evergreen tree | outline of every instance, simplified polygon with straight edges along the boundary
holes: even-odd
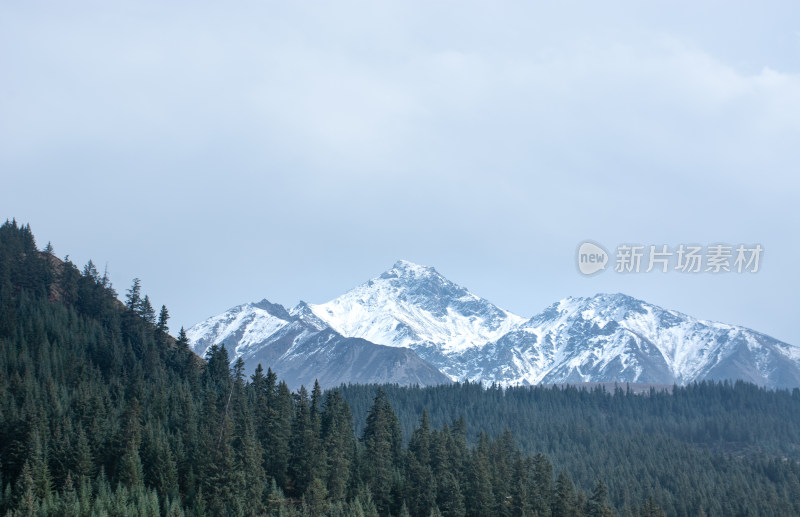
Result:
[[[531,486],[529,468],[532,465],[526,460],[519,456],[514,463],[513,470],[513,474],[510,480],[510,491],[511,495],[510,506],[510,514],[515,517],[528,516],[533,514],[530,489]]]
[[[331,391],[325,396],[321,426],[322,439],[326,461],[327,481],[326,486],[331,499],[338,501],[344,501],[349,487],[354,457],[355,443],[352,428],[352,418],[349,408],[338,391]]]
[[[141,408],[138,401],[135,397],[126,409],[123,418],[124,423],[117,438],[117,449],[120,453],[117,474],[121,483],[128,488],[134,488],[139,486],[144,482],[143,469],[139,450],[141,442]]]
[[[443,517],[464,517],[466,514],[465,499],[457,479],[452,473],[446,472],[439,477],[437,483],[437,506],[440,510]]]
[[[608,496],[608,492],[606,487],[602,480],[598,480],[594,488],[591,496],[588,502],[587,515],[589,517],[613,517],[613,513],[609,507],[607,502]]]
[[[666,513],[661,509],[655,501],[651,495],[639,508],[637,513],[637,517],[666,517]],[[697,515],[703,514],[705,513],[701,508],[697,513]]]
[[[258,428],[263,431],[261,442],[264,449],[265,467],[266,474],[277,482],[279,487],[287,487],[287,477],[288,465],[291,454],[290,444],[293,415],[294,411],[291,393],[286,383],[282,381],[276,385],[276,375],[269,368],[265,381],[265,388],[267,392],[268,412],[263,418],[267,421]]]
[[[140,309],[141,301],[142,303],[141,294],[141,282],[139,278],[134,278],[131,288],[127,290],[126,299],[126,305],[130,310],[138,313]]]
[[[288,468],[291,481],[289,493],[298,498],[303,495],[315,476],[314,467],[315,463],[314,456],[316,447],[315,442],[314,430],[312,425],[308,394],[305,388],[301,386],[299,391],[294,398],[295,412],[292,424],[291,440],[291,455]]]
[[[156,321],[155,311],[149,299],[149,295],[145,295],[144,299],[141,302],[139,309],[139,315],[146,321],[151,324],[155,325]]]
[[[427,516],[436,504],[436,485],[431,465],[430,440],[431,436],[430,427],[427,411],[423,410],[420,425],[413,433],[409,443],[406,464],[406,498],[410,513],[415,516]]]
[[[379,388],[367,417],[367,422],[362,439],[365,447],[364,463],[364,481],[370,487],[376,507],[381,515],[385,515],[389,513],[394,503],[392,495],[394,471],[398,464],[401,451],[401,434],[396,416],[389,403],[383,390]]]
[[[169,319],[169,314],[167,309],[165,305],[162,305],[159,315],[157,325],[158,330],[165,334],[168,333],[169,329],[167,324]]]
[[[262,503],[266,490],[266,478],[262,463],[263,450],[256,436],[254,415],[250,400],[248,396],[244,373],[244,362],[240,356],[235,362],[234,369],[233,403],[234,425],[234,433],[233,448],[236,452],[237,470],[240,476],[236,479],[242,483],[240,496],[245,514],[254,516],[263,514],[264,510]]]
[[[533,459],[532,474],[532,480],[530,492],[531,502],[531,510],[533,514],[543,516],[549,515],[553,502],[553,471],[552,466],[548,459],[542,454],[538,453]]]
[[[482,435],[478,446],[472,455],[467,476],[467,495],[466,499],[467,515],[470,517],[478,517],[493,514],[495,510],[493,488],[491,482],[488,454],[487,436]]]
[[[553,509],[552,513],[553,517],[577,517],[581,514],[574,485],[570,478],[562,471],[559,475],[556,481],[555,493],[553,503]]]
[[[179,345],[179,348],[183,348],[188,349],[189,347],[189,340],[184,328],[182,326],[179,332],[177,340],[177,344]]]
[[[30,227],[7,221],[0,233],[0,515],[355,515],[441,515],[445,517],[472,515],[610,515],[615,507],[624,516],[705,515],[800,515],[800,458],[794,444],[800,443],[800,390],[771,390],[741,382],[703,382],[638,396],[630,390],[491,386],[467,383],[427,388],[385,386],[375,396],[375,386],[345,386],[324,393],[317,382],[311,392],[293,394],[273,371],[258,367],[248,383],[241,357],[231,366],[225,345],[210,346],[205,363],[190,351],[186,331],[179,332],[177,345],[139,316],[143,302],[138,286],[128,291],[127,308],[119,303],[106,273],[101,279],[91,260],[81,272],[74,264],[37,251]],[[552,463],[539,450],[547,451],[562,470],[554,484]],[[600,478],[589,497],[574,486],[589,486]],[[404,451],[401,428],[411,437]],[[479,436],[474,445],[466,437]]]

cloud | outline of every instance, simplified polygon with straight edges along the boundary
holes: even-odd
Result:
[[[85,220],[97,213],[113,214],[97,223],[143,236],[167,219],[175,229],[159,229],[161,239],[187,236],[191,250],[212,269],[246,241],[247,255],[277,262],[288,272],[295,263],[313,264],[321,246],[354,269],[358,261],[389,262],[404,256],[438,265],[472,263],[475,270],[523,266],[532,259],[557,261],[560,248],[572,252],[579,239],[688,238],[753,235],[786,243],[800,184],[794,172],[800,157],[800,74],[796,60],[794,3],[730,4],[722,11],[686,3],[670,9],[633,2],[539,6],[526,2],[341,2],[314,5],[282,2],[146,3],[5,3],[0,21],[0,169],[12,171],[2,205],[32,210],[43,196],[59,220]],[[258,277],[263,263],[240,256],[242,275]],[[130,198],[152,209],[121,214],[119,202]],[[299,292],[286,281],[282,292]]]

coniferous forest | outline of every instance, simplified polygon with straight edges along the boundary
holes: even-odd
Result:
[[[0,515],[116,515],[433,516],[521,516],[800,515],[800,392],[766,391],[749,384],[703,384],[634,396],[631,392],[550,388],[487,388],[474,384],[457,384],[435,388],[350,386],[324,392],[316,385],[293,393],[267,365],[246,378],[241,360],[232,363],[223,343],[213,347],[204,360],[191,353],[183,328],[171,337],[167,307],[157,310],[136,279],[120,300],[108,277],[90,262],[82,268],[56,257],[50,245],[39,251],[30,227],[7,221],[0,229]]]

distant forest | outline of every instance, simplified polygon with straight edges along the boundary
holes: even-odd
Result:
[[[748,384],[699,384],[664,393],[643,394],[552,388],[498,388],[466,383],[427,389],[392,386],[346,386],[322,393],[318,385],[292,393],[266,365],[247,378],[241,360],[232,363],[224,344],[212,347],[204,360],[191,353],[183,328],[171,337],[167,307],[156,310],[137,279],[120,300],[109,279],[90,262],[82,268],[55,257],[52,245],[39,250],[30,228],[11,221],[0,227],[0,515],[343,516],[521,516],[800,515],[799,392],[766,391]]]
[[[610,392],[599,386],[590,390],[573,387],[484,387],[479,384],[466,383],[424,388],[392,385],[381,387],[397,414],[405,437],[411,433],[424,409],[434,428],[463,418],[469,444],[474,444],[482,432],[496,438],[509,431],[524,455],[546,454],[556,469],[566,471],[580,489],[590,490],[599,478],[607,484],[611,504],[623,515],[635,514],[636,502],[652,497],[668,515],[800,515],[800,466],[800,390],[772,391],[745,382],[727,383],[704,382],[671,389],[634,394],[623,385]],[[357,433],[365,427],[364,417],[376,386],[350,385],[338,389],[353,410]]]

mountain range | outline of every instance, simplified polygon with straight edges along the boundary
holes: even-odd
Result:
[[[191,327],[187,333],[194,351],[202,356],[210,345],[224,343],[234,359],[241,356],[250,372],[259,364],[272,369],[293,388],[319,381],[324,388],[345,383],[389,383],[431,385],[464,380],[511,385],[592,382],[623,382],[680,385],[699,380],[741,379],[769,387],[800,387],[800,348],[743,327],[701,320],[621,294],[600,294],[587,298],[565,298],[528,320],[501,308],[443,277],[433,268],[399,260],[391,269],[324,304],[300,303],[289,310],[266,300],[238,306]]]

